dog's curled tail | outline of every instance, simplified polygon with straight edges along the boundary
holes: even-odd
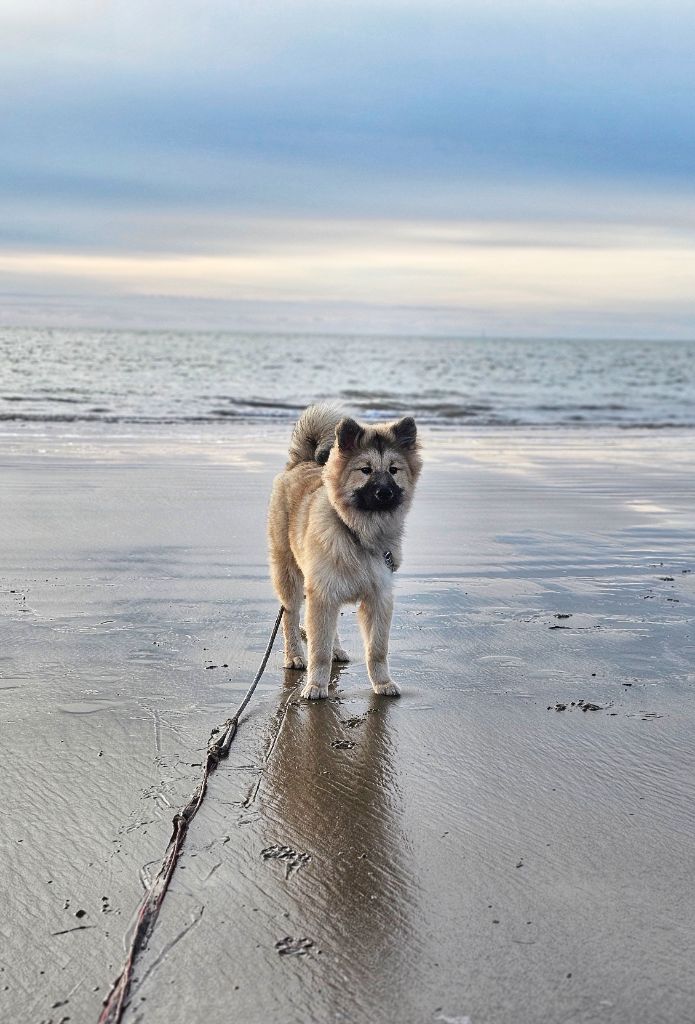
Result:
[[[335,426],[346,414],[346,410],[338,403],[325,402],[312,405],[305,409],[294,427],[289,448],[289,460],[287,464],[288,470],[302,462],[315,462],[321,465],[325,464],[335,439]]]

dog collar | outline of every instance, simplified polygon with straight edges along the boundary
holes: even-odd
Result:
[[[390,549],[387,549],[382,552],[382,556],[386,565],[392,573],[395,573],[396,567],[393,555]],[[358,535],[351,527],[344,523],[346,530],[356,545],[364,547]]]

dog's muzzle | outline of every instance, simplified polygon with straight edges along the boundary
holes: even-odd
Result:
[[[386,512],[394,510],[402,502],[403,490],[393,480],[390,474],[385,474],[380,478],[371,480],[361,488],[353,492],[356,506],[363,511]]]

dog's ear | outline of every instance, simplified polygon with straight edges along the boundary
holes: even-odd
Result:
[[[356,450],[364,433],[364,429],[355,421],[349,417],[345,417],[336,425],[336,437],[339,449],[342,452],[348,453]]]
[[[392,431],[397,444],[401,447],[407,449],[413,449],[417,440],[417,429],[415,421],[412,417],[405,417],[394,424]]]

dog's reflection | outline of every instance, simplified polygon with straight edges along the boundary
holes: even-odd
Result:
[[[264,774],[263,798],[268,844],[277,843],[310,854],[312,860],[293,875],[290,884],[298,902],[298,911],[322,943],[341,944],[364,957],[366,966],[393,955],[394,938],[404,936],[413,886],[407,867],[409,852],[401,821],[400,797],[389,720],[394,710],[389,700],[372,695],[364,702],[342,703],[336,690],[343,670],[334,664],[329,699],[310,703],[286,697],[282,724]],[[299,697],[298,672],[287,672],[286,683]]]

